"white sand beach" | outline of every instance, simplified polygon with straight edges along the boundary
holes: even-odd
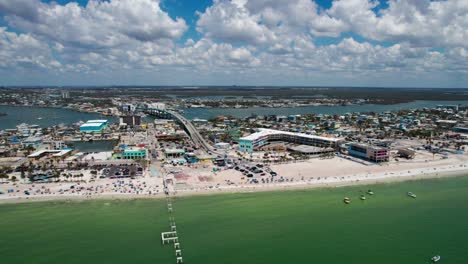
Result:
[[[250,179],[233,169],[229,169],[213,172],[211,164],[201,164],[190,167],[169,167],[165,168],[166,173],[174,178],[176,183],[173,187],[177,196],[239,192],[244,192],[299,189],[323,187],[336,187],[349,185],[383,183],[430,178],[468,175],[468,154],[452,155],[447,158],[436,156],[421,154],[417,159],[388,162],[383,164],[365,164],[361,161],[356,161],[340,157],[335,157],[331,159],[314,159],[288,164],[271,165],[268,169],[277,172],[278,176],[273,178],[268,174],[262,177],[257,177],[258,183],[252,183]],[[147,171],[144,176],[136,179],[100,179],[90,182],[83,181],[78,183],[72,182],[33,184],[16,183],[1,184],[0,188],[5,194],[0,195],[0,203],[13,202],[38,201],[60,199],[125,199],[148,198],[163,198],[163,177],[151,177]],[[177,169],[176,177],[172,172]],[[8,189],[13,191],[6,194]],[[29,191],[29,196],[24,192]]]

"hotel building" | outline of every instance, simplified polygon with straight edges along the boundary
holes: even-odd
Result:
[[[239,139],[239,151],[252,152],[258,150],[264,146],[268,145],[270,142],[279,141],[288,142],[303,145],[307,145],[325,148],[332,148],[336,149],[343,140],[338,138],[328,137],[323,137],[311,135],[300,133],[296,133],[284,131],[275,130],[260,128],[259,131],[248,136]]]

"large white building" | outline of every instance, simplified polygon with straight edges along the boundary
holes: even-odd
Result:
[[[120,106],[121,110],[121,111],[126,112],[134,112],[136,110],[136,106],[132,104],[128,103],[125,103]]]
[[[155,109],[164,110],[166,109],[166,107],[165,103],[155,102],[157,103],[153,103],[149,104],[149,106],[147,107]]]
[[[302,145],[308,145],[326,148],[336,148],[343,139],[331,137],[324,137],[299,133],[260,128],[259,131],[248,136],[239,139],[239,150],[241,151],[252,152],[259,149],[264,146],[271,142],[278,141],[289,142]]]
[[[62,90],[61,93],[62,99],[68,99],[70,98],[69,91],[65,90]]]

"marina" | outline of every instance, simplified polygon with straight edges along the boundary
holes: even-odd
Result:
[[[29,106],[12,106],[0,105],[0,111],[8,114],[4,116],[0,116],[0,130],[14,128],[20,123],[34,124],[45,127],[62,124],[70,125],[70,124],[91,119],[99,119],[103,116],[95,113],[90,113],[80,112],[59,108],[53,108]],[[114,122],[118,119],[106,116],[106,119],[109,119]]]

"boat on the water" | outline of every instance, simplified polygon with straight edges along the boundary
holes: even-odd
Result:
[[[366,200],[366,197],[364,195],[360,195],[360,199],[362,200]]]
[[[367,194],[372,195],[375,193],[373,191],[369,189],[367,192]]]
[[[440,255],[437,255],[431,258],[432,262],[435,262],[433,263],[440,261],[441,258]]]
[[[409,192],[406,194],[410,197],[415,198],[417,197],[416,194],[412,193],[413,192]]]
[[[350,202],[350,198],[346,197],[345,197],[343,201],[345,202],[343,203],[349,204]]]

